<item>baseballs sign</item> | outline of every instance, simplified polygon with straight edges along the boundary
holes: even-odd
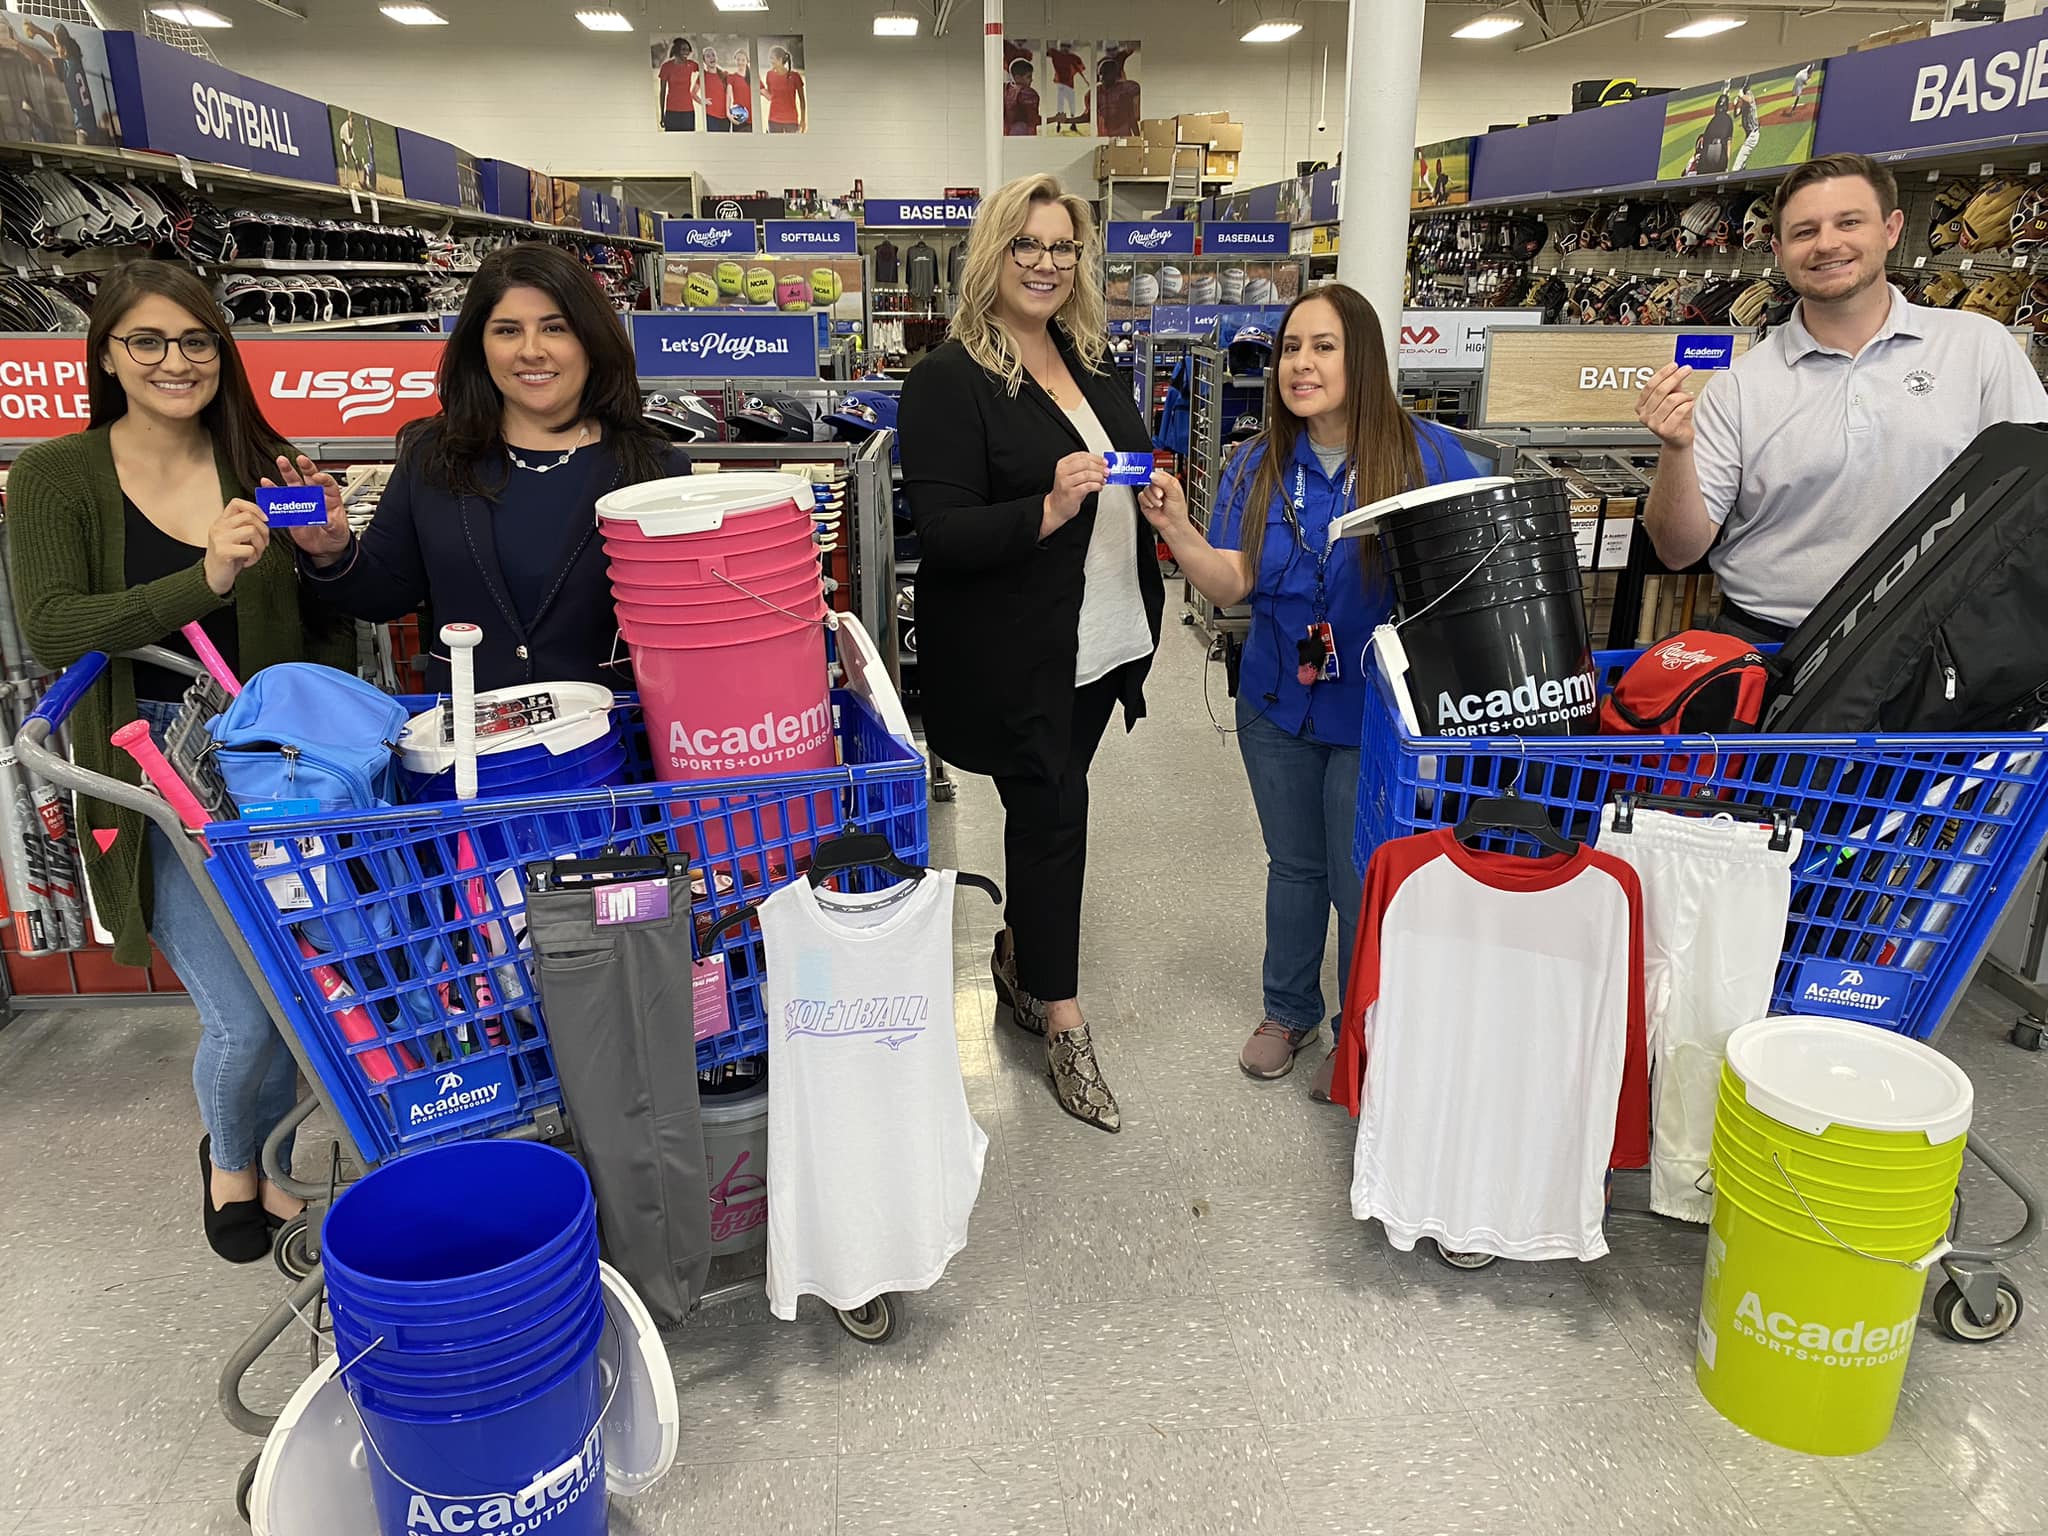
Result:
[[[375,337],[236,338],[240,355],[261,408],[272,426],[288,440],[310,442],[335,439],[389,440],[403,424],[439,411],[436,378],[443,342],[439,335],[395,336]],[[0,335],[0,440],[41,440],[83,429],[89,422],[88,365],[82,336]]]

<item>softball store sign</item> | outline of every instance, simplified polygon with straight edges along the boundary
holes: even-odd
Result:
[[[639,375],[652,379],[708,377],[795,378],[815,379],[818,375],[819,332],[812,313],[760,313],[707,311],[681,314],[635,313],[631,322]]]
[[[771,220],[766,223],[764,252],[771,255],[858,256],[857,226],[849,220]]]
[[[676,254],[719,255],[753,255],[759,250],[757,226],[750,219],[669,219],[662,222],[662,243],[665,252]]]
[[[1816,155],[1851,149],[1878,155],[1944,145],[2048,132],[2048,17],[2033,17],[1842,56],[1828,61],[1828,90],[1822,99],[1813,148]]]
[[[337,181],[328,105],[237,73],[153,39],[126,31],[103,34],[125,146],[235,166],[257,172],[328,184]]]
[[[1202,230],[1202,253],[1209,256],[1248,255],[1284,256],[1289,254],[1291,229],[1287,222],[1263,222],[1208,223]]]
[[[1192,256],[1195,250],[1196,230],[1194,223],[1182,220],[1147,220],[1128,222],[1112,222],[1107,225],[1106,252],[1113,256]]]
[[[962,228],[972,225],[979,206],[978,199],[889,199],[867,198],[864,203],[862,223],[869,228]]]
[[[290,339],[237,338],[241,355],[265,417],[286,437],[304,444],[333,439],[387,440],[405,423],[438,411],[436,375],[443,342],[440,336],[364,338],[303,336]],[[0,440],[41,440],[83,429],[90,416],[83,337],[0,336]]]

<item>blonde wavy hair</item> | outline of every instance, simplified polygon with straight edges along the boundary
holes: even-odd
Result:
[[[1068,212],[1081,250],[1070,295],[1054,318],[1064,327],[1086,369],[1100,373],[1108,349],[1106,307],[1101,278],[1100,252],[1094,249],[1094,222],[1091,206],[1078,196],[1065,193],[1052,175],[1040,174],[1013,179],[982,202],[969,236],[956,309],[948,331],[987,372],[1003,380],[1010,395],[1018,393],[1024,374],[1023,360],[994,313],[1003,266],[1011,261],[1010,242],[1022,233],[1035,205],[1057,203]]]

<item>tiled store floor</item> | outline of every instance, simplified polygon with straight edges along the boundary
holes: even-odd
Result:
[[[1153,716],[1129,739],[1114,731],[1098,762],[1084,997],[1126,1124],[1114,1138],[1069,1121],[1050,1100],[1038,1044],[995,1020],[984,957],[993,912],[972,892],[959,899],[959,1024],[972,1104],[992,1143],[971,1243],[939,1288],[905,1302],[902,1331],[881,1349],[853,1342],[819,1309],[778,1325],[754,1302],[707,1314],[669,1337],[684,1417],[679,1465],[646,1499],[614,1507],[617,1534],[1195,1536],[1199,1533],[1939,1532],[1952,1536],[2048,1529],[2048,1260],[2014,1266],[2035,1310],[2006,1341],[1970,1349],[1922,1333],[1891,1442],[1862,1459],[1822,1462],[1778,1451],[1732,1429],[1698,1398],[1689,1371],[1703,1237],[1643,1215],[1617,1215],[1606,1261],[1453,1273],[1351,1221],[1343,1205],[1350,1122],[1308,1099],[1309,1071],[1263,1086],[1239,1075],[1234,1054],[1257,1013],[1262,856],[1235,748],[1207,726],[1196,640],[1171,626],[1152,690]],[[196,1224],[190,1015],[158,1009],[27,1015],[0,1033],[0,1536],[166,1536],[234,1532],[233,1479],[256,1445],[227,1428],[212,1404],[219,1362],[283,1289],[268,1265],[230,1270],[205,1254]],[[2000,1038],[2010,1010],[1980,990],[1941,1042],[1976,1079],[1980,1126],[2048,1187],[2048,1056],[2023,1055]],[[999,813],[987,782],[964,778],[957,804],[933,808],[937,855],[999,874]],[[305,1370],[302,1354],[279,1347],[250,1377],[249,1397],[275,1409]],[[1972,1168],[1976,1230],[2014,1223],[2017,1207]]]

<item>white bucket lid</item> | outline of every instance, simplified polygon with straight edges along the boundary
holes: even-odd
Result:
[[[1453,481],[1418,488],[1392,496],[1345,513],[1332,522],[1329,529],[1329,540],[1332,548],[1340,538],[1376,533],[1380,522],[1389,516],[1423,508],[1472,493],[1518,484],[1514,476],[1491,476]]]
[[[894,737],[911,751],[918,751],[910,722],[873,641],[857,618],[850,614],[839,614],[834,617],[838,656],[849,688],[868,702]]]
[[[339,1358],[330,1355],[300,1384],[265,1440],[250,1498],[251,1527],[256,1536],[358,1536],[378,1528],[362,1424],[337,1372]],[[632,1497],[646,1490],[671,1468],[679,1442],[679,1410],[672,1368],[652,1319],[630,1285],[612,1267],[599,1263],[606,1317],[598,1348],[602,1392],[609,1404],[603,1417],[607,1492]]]
[[[1849,1021],[1797,1015],[1762,1019],[1741,1026],[1728,1038],[1727,1059],[1751,1107],[1781,1123],[1815,1136],[1836,1125],[1888,1133],[1921,1133],[1935,1146],[1966,1133],[1973,1111],[1973,1085],[1959,1066],[1927,1045],[1888,1031]]]
[[[554,757],[598,741],[612,729],[610,713],[615,701],[612,691],[596,683],[558,682],[521,685],[479,693],[474,698],[479,711],[501,702],[512,703],[547,695],[552,699],[554,719],[476,735],[476,749],[480,757],[541,745]],[[401,733],[399,747],[404,766],[415,773],[434,774],[450,770],[455,762],[455,746],[441,739],[442,705],[412,717]]]
[[[729,518],[769,510],[791,502],[806,513],[815,505],[812,483],[807,476],[749,471],[678,477],[645,482],[615,490],[598,499],[596,506],[600,521],[633,522],[650,538],[715,531]]]

